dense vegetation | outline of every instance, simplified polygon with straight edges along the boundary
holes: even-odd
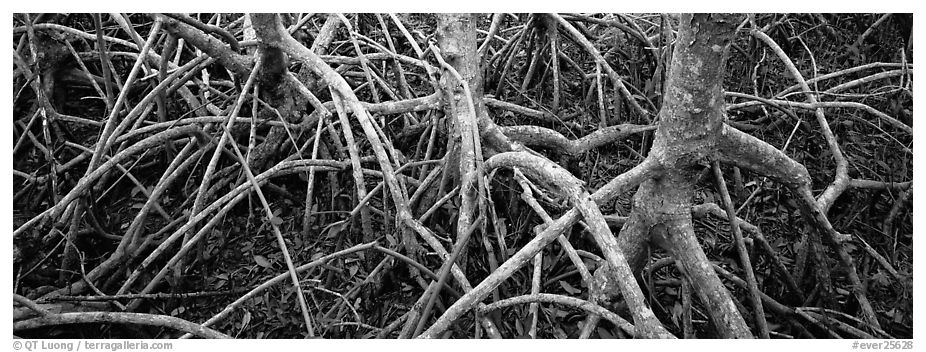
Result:
[[[559,184],[518,168],[499,167],[494,156],[515,150],[558,164],[577,180],[586,196],[640,165],[652,151],[664,101],[671,99],[667,79],[683,23],[677,14],[485,14],[472,17],[476,32],[456,27],[463,18],[427,14],[283,14],[278,17],[235,14],[15,14],[14,19],[13,130],[14,334],[25,337],[178,337],[177,330],[245,338],[360,338],[417,336],[455,303],[579,202],[556,191]],[[724,125],[763,140],[806,168],[825,220],[813,222],[794,187],[734,163],[723,163],[720,184],[710,162],[697,167],[692,213],[697,240],[754,335],[776,338],[912,338],[912,16],[907,14],[759,14],[737,17],[723,76]],[[442,337],[614,338],[632,336],[619,322],[636,323],[637,312],[603,284],[607,266],[594,223],[584,211],[585,221],[567,231],[475,304]],[[647,305],[670,334],[682,338],[725,336],[669,252],[653,244],[634,272]],[[616,237],[632,231],[634,187],[596,205]],[[821,242],[815,231],[824,222],[831,225],[839,243]],[[126,320],[128,315],[89,315],[93,311],[144,313],[143,322]],[[733,229],[725,211],[727,192],[741,224]],[[751,294],[763,294],[764,319],[756,319]],[[743,264],[741,244],[751,259]],[[840,251],[850,254],[851,271]]]

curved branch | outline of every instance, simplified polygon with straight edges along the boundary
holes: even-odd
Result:
[[[721,161],[745,168],[769,177],[789,187],[797,198],[802,214],[816,230],[825,243],[837,253],[841,263],[846,269],[849,280],[852,284],[853,292],[861,307],[863,316],[867,322],[875,326],[880,326],[865,292],[865,286],[860,280],[852,257],[841,243],[848,237],[835,230],[826,215],[826,209],[821,201],[815,199],[810,188],[810,178],[805,167],[772,146],[752,136],[725,126],[718,141]],[[845,183],[848,188],[849,181],[847,176]],[[824,192],[824,196],[832,193]]]
[[[838,196],[843,193],[848,186],[849,179],[848,174],[848,163],[832,131],[821,107],[816,107],[814,111],[820,129],[826,141],[830,151],[836,163],[836,168],[833,182],[828,186],[816,202],[822,209],[824,213],[828,212],[833,203]],[[773,39],[766,34],[758,30],[752,30],[753,36],[763,42],[776,54],[792,76],[797,81],[805,95],[809,103],[816,105],[818,101],[803,77],[790,58]]]
[[[253,64],[253,60],[247,56],[239,54],[233,50],[222,41],[206,33],[176,19],[165,15],[156,16],[163,20],[165,28],[170,33],[179,37],[218,61],[221,65],[238,75],[243,76],[247,76],[251,71]]]
[[[891,63],[875,62],[846,69],[818,76],[807,80],[806,84],[812,84],[837,77],[862,71],[877,68],[899,68],[906,67],[911,70],[913,69],[913,64]],[[801,88],[799,84],[795,84],[774,95],[776,97],[782,97]]]
[[[599,147],[620,141],[632,134],[655,130],[657,126],[647,126],[628,124],[621,124],[599,129],[577,140],[570,140],[558,132],[547,128],[531,125],[512,126],[500,127],[503,133],[512,140],[530,146],[538,146],[553,149],[559,152],[574,155],[578,155]]]
[[[544,293],[538,293],[513,297],[498,301],[487,305],[479,310],[484,313],[514,305],[537,302],[542,303],[553,303],[571,307],[583,310],[591,314],[596,314],[609,321],[623,330],[631,336],[635,336],[635,331],[634,326],[618,315],[608,310],[601,306],[588,301],[573,297],[568,296]]]
[[[223,38],[230,46],[233,51],[237,52],[240,48],[238,41],[233,35],[223,28],[213,25],[203,23],[192,18],[184,14],[174,13],[166,13],[165,15],[184,23],[204,32],[215,34]]]
[[[823,93],[831,94],[836,93],[853,88],[866,83],[902,75],[913,74],[913,69],[896,69],[898,70],[887,71],[874,74],[861,78],[840,84],[828,89]]]

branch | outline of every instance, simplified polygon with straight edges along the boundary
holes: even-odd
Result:
[[[825,202],[815,199],[811,191],[810,177],[804,166],[791,159],[781,151],[755,137],[725,126],[718,143],[721,161],[733,164],[748,169],[776,180],[789,187],[797,198],[802,213],[808,223],[812,224],[825,243],[837,253],[841,263],[846,269],[849,280],[852,284],[853,292],[861,307],[863,316],[867,322],[875,326],[880,326],[865,292],[865,286],[860,280],[853,259],[842,243],[848,236],[838,233],[833,227],[826,215]],[[848,176],[846,177],[845,186],[849,184]],[[823,196],[834,193],[824,192]]]
[[[470,292],[466,294],[457,301],[427,330],[418,338],[435,338],[448,329],[451,323],[460,317],[481,301],[504,281],[529,261],[548,244],[554,240],[568,228],[579,220],[580,214],[579,209],[573,208],[536,236]],[[661,168],[654,159],[645,159],[642,163],[615,178],[590,196],[593,201],[601,203],[609,201],[617,195],[626,191],[655,175],[661,173]],[[560,186],[566,186],[574,189],[579,186],[578,180],[573,179],[564,179],[563,176],[570,175],[564,170],[557,171],[549,170],[554,172],[554,178],[558,178],[563,181]],[[489,172],[499,166],[490,159],[486,162],[486,171]]]
[[[772,248],[762,232],[760,228],[736,216],[736,220],[741,228],[755,239],[766,252],[769,260],[778,271],[782,281],[784,281],[785,285],[802,300],[804,299],[804,294],[787,268],[779,258],[774,248]],[[723,209],[715,203],[704,203],[692,207],[692,215],[695,217],[704,217],[709,214],[721,218],[729,218]]]
[[[560,16],[555,14],[547,14],[558,22],[575,41],[594,57],[595,61],[603,67],[618,89],[623,97],[625,98],[632,108],[649,121],[651,121],[651,114],[645,110],[640,106],[624,84],[622,79],[613,69],[610,65],[590,41],[571,24]]]
[[[541,126],[527,125],[501,127],[502,132],[512,140],[530,146],[544,147],[575,156],[596,148],[621,141],[628,136],[633,134],[655,130],[657,126],[645,126],[629,124],[622,124],[599,129],[577,140],[570,140],[558,132]]]
[[[636,336],[634,326],[618,315],[608,310],[601,306],[588,301],[573,297],[546,293],[538,293],[536,294],[525,295],[508,298],[489,304],[484,307],[479,309],[481,313],[487,313],[499,309],[519,304],[539,302],[540,303],[553,303],[580,309],[592,314],[600,315],[632,336]]]
[[[211,36],[206,33],[176,19],[163,15],[156,17],[162,19],[168,32],[179,37],[218,61],[223,66],[238,75],[243,76],[247,76],[251,71],[252,59],[244,55],[239,54],[220,40]]]
[[[843,193],[848,186],[849,179],[848,174],[848,163],[844,156],[824,114],[822,108],[818,107],[815,110],[815,115],[821,131],[834,158],[836,163],[836,169],[833,182],[829,185],[817,201],[824,213],[828,212],[833,203],[838,196]],[[752,33],[755,37],[766,44],[776,54],[792,76],[797,81],[805,95],[809,103],[814,104],[818,103],[816,96],[813,93],[800,72],[789,57],[774,40],[764,33],[758,30],[753,30]]]
[[[217,331],[189,321],[175,317],[160,315],[140,313],[116,312],[76,312],[72,313],[52,314],[45,316],[13,323],[13,331],[18,331],[58,325],[97,323],[133,324],[163,327],[177,330],[205,338],[218,339],[230,339],[231,337]]]
[[[736,217],[735,210],[722,173],[719,162],[713,161],[712,167],[726,212],[734,237],[741,264],[745,272],[752,305],[754,309],[754,316],[756,320],[757,329],[761,337],[767,339],[769,338],[768,324],[766,320],[764,310],[759,295],[759,290],[758,286],[749,254],[745,245],[740,224]]]
[[[909,70],[913,70],[913,64],[891,63],[875,62],[846,69],[818,76],[807,80],[806,84],[813,84],[825,80],[866,70],[876,68],[901,68],[905,67]],[[774,95],[777,98],[782,97],[801,88],[800,84],[795,84]]]
[[[396,177],[393,166],[382,141],[369,113],[363,106],[343,77],[322,61],[317,55],[297,41],[288,33],[279,16],[274,14],[251,14],[256,32],[262,43],[280,48],[294,59],[304,62],[307,68],[324,81],[332,91],[337,93],[343,101],[344,105],[354,113],[354,117],[358,120],[379,162],[381,171],[383,172],[384,180],[390,191],[397,211],[397,220],[406,223],[412,219],[411,213],[408,207],[408,198]],[[404,243],[409,239],[407,235],[402,237]],[[407,247],[413,243],[405,243]]]

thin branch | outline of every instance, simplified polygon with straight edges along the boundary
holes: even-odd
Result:
[[[636,336],[636,329],[627,321],[616,314],[596,304],[573,297],[543,293],[539,293],[514,297],[492,303],[479,310],[484,313],[514,305],[537,302],[558,304],[584,310],[589,313],[598,315],[606,319],[623,330],[628,334],[632,336]]]
[[[744,242],[742,232],[736,217],[735,210],[720,167],[719,162],[715,161],[712,164],[713,173],[716,178],[721,197],[729,220],[742,266],[745,272],[750,294],[751,302],[753,306],[756,324],[759,334],[762,338],[768,339],[769,335],[768,324],[765,317],[764,311],[759,294],[759,291],[749,254]]]
[[[13,323],[13,332],[50,326],[76,324],[99,323],[132,324],[170,328],[205,338],[218,339],[228,339],[232,337],[206,327],[179,318],[162,315],[139,313],[109,312],[77,312],[73,313],[50,314],[46,316],[20,321]]]

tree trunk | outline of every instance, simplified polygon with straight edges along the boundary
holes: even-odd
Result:
[[[715,156],[717,139],[723,126],[723,103],[724,55],[733,36],[738,16],[698,14],[681,16],[679,33],[666,83],[664,104],[658,115],[659,124],[650,157],[658,160],[665,169],[664,176],[645,181],[635,195],[633,210],[618,239],[625,252],[639,270],[648,242],[652,241],[670,252],[682,265],[693,286],[694,291],[705,305],[715,327],[722,337],[750,338],[751,334],[728,292],[712,269],[706,256],[697,241],[692,224],[691,211],[696,175]]]

